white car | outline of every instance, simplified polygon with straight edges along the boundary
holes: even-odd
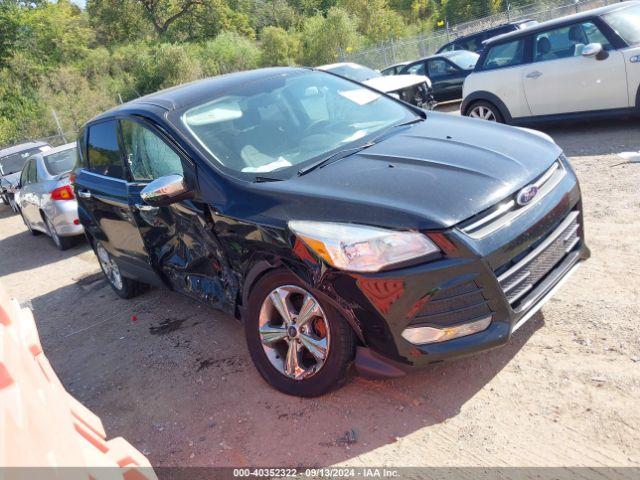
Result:
[[[325,65],[317,67],[320,70],[326,71],[366,85],[384,93],[390,94],[404,101],[422,108],[432,108],[435,104],[432,94],[432,87],[430,79],[423,75],[416,75],[412,74],[402,75],[383,76],[380,72],[355,63],[344,62]]]
[[[497,37],[488,41],[473,73],[465,79],[461,109],[462,115],[500,122],[518,124],[598,116],[634,114],[640,112],[640,1],[619,3],[536,25],[529,28]]]

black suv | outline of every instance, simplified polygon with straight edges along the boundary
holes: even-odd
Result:
[[[233,315],[244,322],[249,351],[261,376],[281,391],[302,396],[319,395],[342,383],[352,361],[364,375],[401,376],[405,370],[503,345],[515,330],[536,312],[556,287],[588,254],[583,235],[580,191],[574,172],[558,146],[544,135],[507,126],[424,111],[350,80],[312,69],[273,68],[211,78],[161,92],[124,104],[88,122],[78,139],[80,161],[75,180],[79,216],[105,274],[116,293],[125,299],[139,293],[143,284],[167,287]]]
[[[465,50],[475,52],[481,54],[484,48],[483,42],[494,37],[522,29],[537,24],[535,20],[526,19],[518,21],[511,22],[475,33],[459,37],[455,40],[444,45],[436,52],[439,53],[460,50]]]

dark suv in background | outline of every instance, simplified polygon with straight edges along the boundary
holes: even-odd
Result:
[[[78,139],[80,163],[75,180],[79,217],[112,288],[123,298],[133,297],[145,283],[169,288],[242,319],[250,355],[262,376],[280,391],[301,396],[319,395],[343,383],[352,361],[364,375],[401,376],[410,366],[422,366],[500,346],[536,311],[589,252],[584,240],[580,188],[568,161],[550,137],[522,129],[419,109],[358,83],[321,71],[297,68],[273,68],[221,76],[162,91],[117,107],[88,122]]]
[[[518,21],[511,22],[475,33],[459,37],[455,40],[444,45],[439,49],[437,53],[461,50],[466,50],[478,53],[482,52],[484,47],[483,42],[496,36],[523,29],[530,26],[537,24],[535,20],[526,19]]]

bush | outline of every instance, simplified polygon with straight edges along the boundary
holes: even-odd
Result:
[[[271,66],[294,65],[300,53],[301,47],[301,43],[300,36],[294,32],[289,33],[282,28],[270,26],[265,28],[262,32],[261,37],[261,64],[264,66]]]
[[[200,48],[199,58],[201,63],[202,73],[207,76],[229,73],[237,71],[258,68],[260,60],[260,51],[255,42],[234,32],[222,32],[214,40],[203,43]]]

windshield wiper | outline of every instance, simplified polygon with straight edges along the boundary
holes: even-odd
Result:
[[[338,160],[354,154],[360,151],[373,145],[375,142],[368,142],[364,144],[359,146],[346,149],[340,150],[311,165],[302,168],[298,170],[298,176],[302,176],[314,170],[322,167],[334,160]]]
[[[345,158],[358,152],[374,145],[385,138],[390,132],[396,128],[411,125],[425,120],[426,119],[419,116],[412,119],[392,126],[386,129],[383,133],[371,140],[359,146],[341,150],[338,151],[313,164],[298,170],[298,176],[302,176],[316,169],[321,168],[332,161],[336,161],[340,159]]]
[[[282,181],[282,179],[278,178],[269,177],[263,176],[257,176],[254,178],[254,182],[256,183],[275,182]]]

